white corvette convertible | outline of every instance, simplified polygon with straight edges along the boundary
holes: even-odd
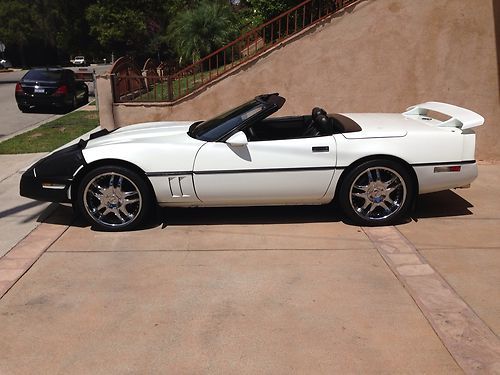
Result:
[[[354,222],[361,225],[384,225],[398,222],[407,215],[417,195],[469,185],[477,176],[475,157],[475,134],[472,128],[483,124],[484,119],[472,111],[448,104],[431,102],[415,105],[402,114],[327,114],[322,108],[315,108],[311,115],[284,117],[268,117],[284,105],[285,99],[277,94],[259,96],[210,120],[194,122],[161,122],[132,125],[112,131],[102,130],[91,135],[89,139],[57,150],[30,167],[22,176],[20,187],[21,195],[35,199],[73,204],[96,228],[112,231],[132,229],[143,221],[152,205],[189,207],[202,206],[311,205],[329,203],[336,199],[340,208]]]

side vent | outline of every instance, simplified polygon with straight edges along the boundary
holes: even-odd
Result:
[[[188,181],[186,181],[187,176],[177,176],[173,177],[169,177],[168,180],[169,185],[172,198],[184,198],[192,196],[183,191],[183,183],[188,183]]]

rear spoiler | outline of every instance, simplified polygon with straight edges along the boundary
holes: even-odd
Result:
[[[428,111],[435,111],[451,117],[437,126],[443,127],[454,127],[463,129],[463,130],[483,125],[484,123],[484,118],[480,115],[470,110],[464,108],[449,104],[438,102],[428,102],[419,104],[409,107],[402,115],[427,115]]]

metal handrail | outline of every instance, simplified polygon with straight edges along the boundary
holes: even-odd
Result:
[[[151,78],[155,84],[144,84],[145,89],[132,95],[128,94],[115,99],[115,102],[132,101],[175,101],[190,94],[195,91],[199,90],[221,76],[246,63],[255,59],[263,53],[330,16],[361,0],[306,0],[276,17],[245,33],[233,41],[177,72],[173,74],[161,77],[124,77],[120,79],[143,79],[147,82],[151,83]]]

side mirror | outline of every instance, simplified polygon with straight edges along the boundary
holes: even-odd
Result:
[[[248,140],[244,132],[240,131],[231,136],[230,138],[226,140],[226,143],[230,145],[231,146],[244,146],[248,144]]]

